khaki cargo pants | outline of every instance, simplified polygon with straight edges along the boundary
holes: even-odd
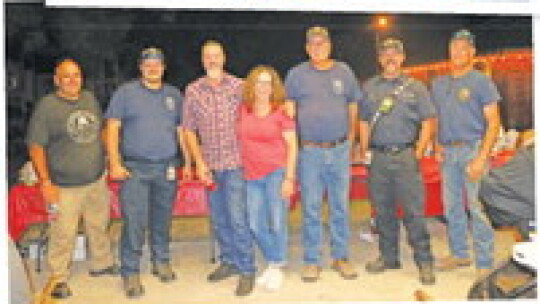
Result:
[[[108,234],[108,229],[110,209],[109,204],[109,193],[104,176],[103,176],[95,182],[82,186],[72,187],[60,187],[60,200],[58,203],[58,212],[55,220],[51,221],[50,225],[48,250],[47,259],[50,269],[52,275],[60,281],[66,281],[69,275],[69,266],[70,266],[77,234],[79,222],[82,215],[86,235],[88,238],[91,261],[90,267],[95,270],[99,270],[107,267],[113,264],[113,258],[111,250],[111,241]]]

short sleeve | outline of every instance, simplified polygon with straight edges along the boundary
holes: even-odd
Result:
[[[364,94],[362,98],[359,100],[358,105],[358,111],[359,113],[358,117],[361,121],[365,121],[366,122],[370,120],[372,115],[373,115],[372,110],[370,106],[370,102],[368,98],[369,94]],[[363,87],[363,92],[368,92],[369,90],[369,82],[366,82]]]
[[[431,96],[425,85],[417,81],[416,87],[416,91],[418,102],[418,109],[420,117],[423,120],[437,116],[436,115],[436,110],[434,105],[431,99]]]
[[[287,73],[284,84],[285,86],[287,98],[291,101],[296,102],[298,101],[298,77],[294,71],[295,70],[292,70]]]
[[[485,106],[494,102],[499,102],[501,99],[499,92],[491,78],[485,76],[479,79],[478,86],[478,97],[481,104]]]
[[[193,108],[194,107],[194,103],[196,99],[195,93],[192,87],[188,86],[186,89],[185,94],[183,101],[182,108],[182,126],[187,129],[191,131],[197,131],[197,125]]]
[[[293,118],[289,117],[284,111],[285,110],[279,110],[279,112],[277,116],[278,123],[280,127],[281,130],[286,131],[294,131],[295,127],[295,123]]]
[[[46,146],[49,141],[49,132],[47,120],[47,113],[46,106],[44,100],[41,100],[37,105],[30,119],[28,127],[26,140],[27,144],[37,144],[41,146]]]
[[[126,97],[125,90],[122,86],[114,93],[110,101],[107,109],[105,113],[105,118],[112,119],[118,119],[122,120],[126,115]]]
[[[364,94],[363,94],[359,84],[359,82],[354,73],[349,66],[348,66],[344,64],[344,67],[347,79],[347,83],[349,83],[349,87],[347,91],[347,102],[350,103],[359,103],[362,99]]]

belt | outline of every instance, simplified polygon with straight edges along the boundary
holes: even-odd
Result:
[[[415,145],[412,143],[405,143],[405,144],[385,145],[372,145],[370,148],[378,152],[393,154],[396,154],[403,151],[413,147]]]
[[[457,140],[455,141],[450,141],[446,143],[443,143],[443,146],[464,146],[469,145],[474,143],[475,141]]]
[[[301,146],[304,147],[309,147],[328,148],[333,148],[340,144],[344,143],[347,139],[346,135],[345,137],[339,139],[334,141],[326,142],[318,142],[303,140],[300,141]]]
[[[169,158],[161,159],[154,160],[145,158],[135,157],[124,157],[124,159],[122,160],[126,161],[137,162],[147,164],[167,164],[174,163],[177,159],[177,157],[173,157]]]

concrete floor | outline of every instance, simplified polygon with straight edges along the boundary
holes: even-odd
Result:
[[[283,287],[279,291],[270,292],[258,287],[249,297],[239,298],[234,296],[237,279],[233,278],[217,283],[208,283],[205,276],[217,266],[209,262],[210,245],[207,234],[208,230],[207,219],[192,218],[175,220],[173,235],[177,241],[171,243],[173,262],[178,278],[175,282],[164,284],[149,274],[148,253],[143,258],[142,280],[147,294],[140,299],[132,300],[125,299],[121,286],[121,280],[117,277],[93,278],[88,276],[87,262],[73,262],[72,276],[69,283],[74,294],[70,299],[59,302],[69,304],[106,303],[221,303],[338,303],[360,301],[412,301],[414,290],[423,289],[436,300],[465,300],[468,290],[475,278],[474,267],[460,269],[454,272],[437,273],[437,284],[428,287],[422,286],[418,281],[416,268],[413,264],[410,249],[406,243],[404,232],[401,239],[403,269],[372,275],[365,272],[364,264],[377,256],[377,242],[369,242],[361,239],[360,234],[369,231],[368,227],[369,205],[364,202],[353,202],[351,206],[352,223],[351,260],[358,270],[360,276],[355,280],[347,281],[342,279],[326,265],[320,280],[314,283],[305,283],[301,281],[300,276],[302,250],[299,230],[301,214],[297,209],[290,216],[291,235],[290,240],[290,258]],[[436,219],[427,219],[435,257],[441,257],[447,254],[445,226]],[[503,261],[509,256],[514,235],[509,231],[496,231],[496,261]],[[36,275],[37,284],[43,284],[46,276],[44,272]],[[327,262],[329,254],[327,244],[324,252]],[[117,237],[118,227],[113,227],[113,236]],[[262,268],[260,255],[258,255],[259,264]]]

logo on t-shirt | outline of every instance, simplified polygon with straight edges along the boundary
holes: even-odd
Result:
[[[469,101],[471,93],[469,88],[467,87],[462,87],[464,88],[460,88],[458,92],[458,97],[459,101],[464,102]]]
[[[72,140],[78,143],[89,143],[95,141],[98,136],[99,130],[99,121],[95,114],[89,111],[85,110],[78,110],[71,113],[68,118],[67,123],[67,131]]]
[[[344,90],[344,86],[342,80],[338,79],[334,79],[332,85],[333,83],[333,90],[336,95],[340,95],[343,94]]]

